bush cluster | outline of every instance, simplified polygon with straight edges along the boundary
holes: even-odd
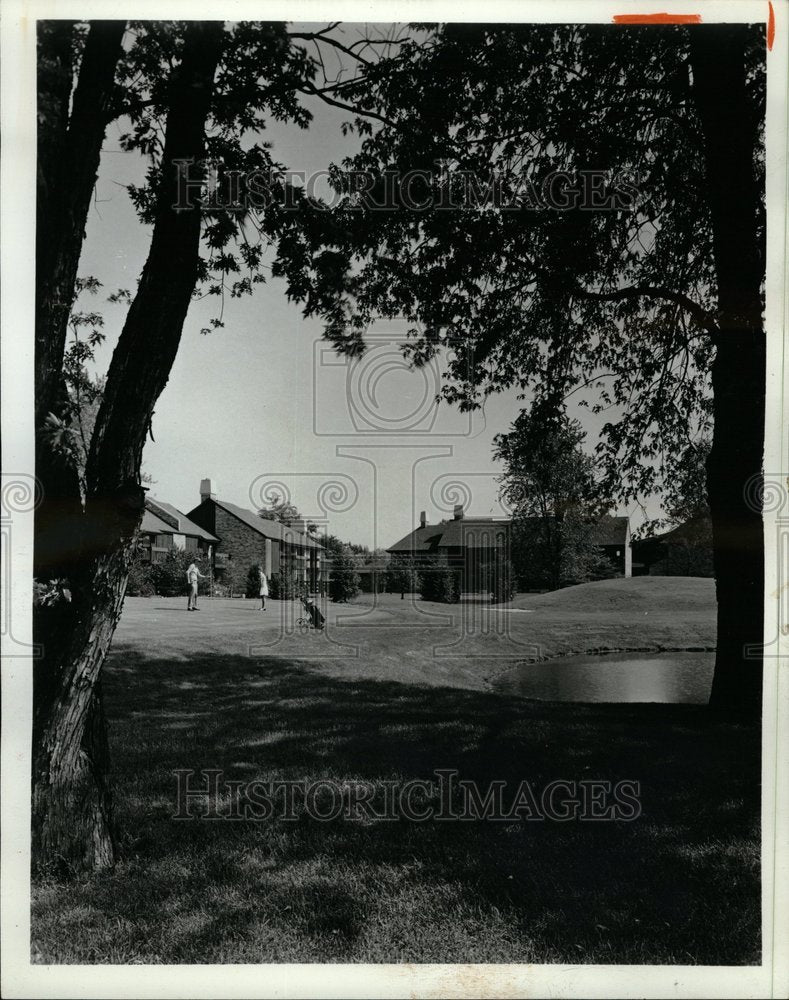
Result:
[[[171,550],[161,562],[147,563],[135,560],[130,569],[126,592],[128,596],[182,596],[188,593],[188,584],[186,575],[188,567],[193,561],[205,578],[198,580],[198,594],[208,595],[210,586],[208,558],[201,553],[191,551]]]
[[[417,592],[420,588],[419,574],[413,562],[409,560],[394,563],[390,565],[386,572],[385,579],[386,592],[403,594]]]
[[[356,570],[356,564],[350,549],[346,546],[342,551],[332,556],[330,585],[329,592],[331,600],[340,603],[345,603],[354,599],[360,592],[360,578]]]
[[[269,580],[269,594],[271,598],[278,600],[293,600],[298,599],[306,593],[306,585],[291,569],[283,569],[272,574]]]
[[[515,591],[515,573],[510,559],[498,558],[491,561],[485,565],[484,574],[485,585],[490,592],[493,603],[507,603],[513,599]]]
[[[420,580],[420,592],[423,600],[441,603],[459,603],[461,593],[461,571],[438,566],[438,567],[426,570],[419,574]]]

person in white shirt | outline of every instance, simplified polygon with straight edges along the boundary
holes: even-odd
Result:
[[[261,605],[260,610],[266,610],[266,598],[269,593],[269,588],[266,574],[260,566],[258,570],[259,574],[259,581],[260,587],[259,592],[261,600]]]
[[[189,587],[188,607],[188,611],[195,611],[200,609],[197,607],[198,587],[198,580],[206,577],[199,570],[193,561],[187,569],[187,579]]]

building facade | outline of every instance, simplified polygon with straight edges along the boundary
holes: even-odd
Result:
[[[137,545],[139,560],[144,563],[157,563],[163,561],[171,551],[185,551],[204,555],[211,560],[218,538],[169,503],[146,497],[144,512]]]
[[[511,522],[506,519],[466,517],[461,505],[456,505],[452,519],[433,525],[428,524],[425,511],[421,512],[419,526],[388,549],[393,563],[408,561],[417,567],[443,565],[462,573],[462,588],[467,591],[484,591],[487,586],[487,569],[490,563],[510,556]]]
[[[508,519],[466,517],[462,505],[456,505],[452,519],[433,525],[428,524],[425,512],[420,513],[420,525],[388,549],[394,563],[409,561],[418,568],[421,563],[427,565],[445,564],[463,572],[463,589],[469,591],[485,591],[488,577],[486,569],[492,561],[511,558],[512,522]],[[625,577],[632,577],[632,553],[629,518],[608,516],[599,519],[595,526],[594,537],[596,543],[612,564],[616,572]]]
[[[634,574],[641,575],[714,577],[712,526],[708,516],[697,516],[661,534],[638,540],[634,544]]]
[[[188,513],[189,518],[217,539],[214,551],[214,570],[216,582],[226,586],[233,592],[244,592],[250,567],[260,565],[268,576],[281,573],[290,573],[306,590],[319,593],[326,587],[327,563],[322,545],[302,528],[262,518],[255,512],[218,498],[212,491],[211,480],[203,479],[200,488],[200,504]]]

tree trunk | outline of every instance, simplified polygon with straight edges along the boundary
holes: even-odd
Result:
[[[36,303],[36,418],[39,425],[59,390],[68,321],[74,299],[76,276],[88,213],[95,184],[106,127],[111,118],[115,71],[121,50],[125,21],[93,21],[90,25],[80,66],[70,117],[66,118],[71,87],[70,50],[73,36],[49,22],[42,22],[39,82],[39,168],[37,188]],[[56,58],[57,72],[51,67]]]
[[[764,244],[760,229],[760,193],[757,188],[754,160],[758,137],[757,113],[748,100],[745,83],[745,48],[749,29],[746,25],[724,24],[690,29],[694,100],[704,136],[704,150],[718,292],[718,333],[715,339],[716,355],[712,370],[714,401],[714,437],[707,465],[718,611],[717,655],[710,705],[728,716],[759,716],[761,709],[762,677],[761,646],[763,642],[764,546],[759,484],[762,474],[765,405],[766,349],[761,288],[764,275]]]
[[[60,858],[74,866],[95,868],[112,864],[115,853],[110,795],[106,776],[108,757],[99,687],[101,669],[121,612],[134,540],[144,508],[144,491],[139,483],[142,452],[155,404],[169,376],[197,276],[201,215],[199,206],[176,210],[176,160],[202,160],[205,128],[223,36],[222,22],[190,22],[185,34],[183,60],[170,85],[166,132],[151,249],[109,369],[102,405],[96,420],[86,472],[87,494],[81,534],[80,557],[70,576],[72,600],[62,615],[52,656],[46,657],[36,685],[33,813],[34,859],[42,863]]]
[[[83,518],[77,471],[70,459],[52,447],[44,425],[49,412],[67,422],[67,393],[62,370],[68,320],[75,294],[77,270],[110,107],[125,22],[90,22],[72,103],[74,21],[42,21],[38,30],[38,151],[36,249],[36,352],[35,356],[36,436],[36,471],[44,496],[35,518],[34,574],[39,578],[66,577],[74,589]],[[40,852],[52,860],[73,861],[68,831],[78,828],[92,832],[80,842],[80,859],[99,867],[111,858],[112,844],[91,833],[106,827],[110,804],[102,787],[95,795],[85,792],[90,762],[106,755],[101,698],[89,691],[77,711],[85,713],[84,735],[70,749],[60,740],[53,751],[53,773],[60,772],[60,784],[68,774],[74,809],[54,800],[49,811],[42,809],[41,790],[34,771],[34,843],[45,845]],[[34,665],[34,748],[41,745],[47,715],[54,713],[63,658],[75,631],[75,608],[63,600],[52,606],[34,609],[34,633],[44,653]]]
[[[132,542],[141,512],[143,492],[139,486],[136,496],[133,492],[116,504],[116,515],[112,522],[106,510],[102,527],[108,533],[107,547],[122,538],[120,548],[87,561],[72,580],[72,602],[62,610],[65,619],[55,638],[57,644],[36,677],[34,713],[33,856],[35,863],[54,863],[72,868],[103,868],[112,864],[115,856],[111,795],[106,777],[109,759],[106,730],[99,682],[100,670],[121,612]]]
[[[78,549],[73,540],[78,536],[82,513],[77,472],[69,457],[51,447],[45,423],[49,413],[68,424],[68,396],[62,371],[68,321],[73,304],[80,253],[107,124],[111,117],[115,70],[120,54],[125,21],[93,21],[88,31],[69,117],[72,86],[74,22],[43,21],[38,28],[38,159],[36,241],[36,319],[35,384],[36,472],[42,487],[43,501],[36,514],[35,575],[39,577],[68,576]]]

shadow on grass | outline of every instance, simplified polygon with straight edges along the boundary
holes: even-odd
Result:
[[[330,678],[304,663],[212,655],[174,663],[118,647],[107,665],[104,683],[124,858],[114,872],[69,884],[43,879],[36,895],[33,955],[44,961],[254,962],[269,961],[564,962],[746,964],[759,962],[759,732],[750,728],[710,723],[704,709],[695,706],[550,704],[456,689]],[[225,779],[370,781],[432,779],[437,768],[450,768],[483,786],[503,780],[512,793],[523,779],[541,787],[555,779],[638,780],[643,813],[634,822],[316,822],[300,810],[296,820],[176,822],[176,769],[221,769]],[[71,921],[75,928],[68,944],[63,933]]]

